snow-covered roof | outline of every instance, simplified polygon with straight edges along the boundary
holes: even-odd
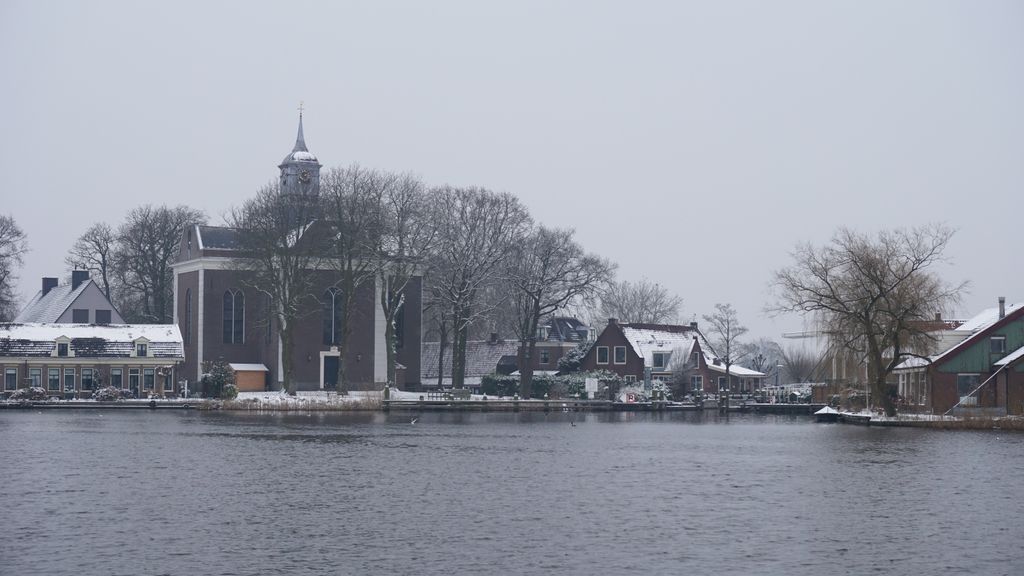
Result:
[[[894,370],[901,370],[916,369],[924,367],[930,364],[931,360],[919,357],[909,357],[898,365]]]
[[[152,357],[183,358],[183,345],[181,335],[177,325],[131,325],[117,324],[105,325],[83,324],[1,323],[0,328],[0,356],[14,357],[21,356],[49,356],[53,352],[58,338],[70,339],[70,348],[76,357],[128,357],[132,355],[135,341],[143,339],[148,343],[149,353]]]
[[[653,353],[658,352],[671,353],[677,350],[686,358],[690,356],[695,338],[699,335],[698,331],[689,327],[677,326],[666,326],[662,328],[656,328],[642,325],[636,326],[624,324],[620,326],[623,334],[631,345],[635,353],[643,359],[645,366],[653,366]]]
[[[269,370],[264,364],[258,363],[229,363],[229,367],[236,372],[241,371],[252,371],[269,372]]]
[[[51,288],[44,296],[41,289],[13,321],[23,323],[55,322],[74,302],[87,288],[93,281],[89,279],[80,283],[77,287],[73,288],[71,284],[62,285]]]
[[[747,377],[751,377],[755,378],[760,377],[765,377],[765,374],[742,366],[738,364],[732,364],[729,368],[730,376]],[[705,360],[709,369],[713,371],[724,373],[726,372],[726,368],[724,364],[714,364],[714,357],[705,353]]]
[[[314,162],[318,161],[317,157],[313,154],[307,151],[295,151],[288,155],[285,159],[283,163],[287,163],[291,161]]]
[[[1011,364],[1024,356],[1024,345],[1013,352],[1001,359],[994,363],[999,366],[1005,366]]]
[[[988,327],[1000,319],[998,307],[985,309],[985,310],[963,323],[957,330],[969,333],[977,332]],[[1005,314],[1008,315],[1024,306],[1024,303],[1009,304],[1005,308]]]
[[[972,336],[986,330],[1018,310],[1024,307],[1024,303],[1018,303],[1005,306],[1005,315],[1001,318],[997,307],[987,309],[964,323],[957,331],[964,333],[964,339],[957,343],[938,355],[932,357],[932,362],[937,362],[962,348],[965,344],[972,343]]]

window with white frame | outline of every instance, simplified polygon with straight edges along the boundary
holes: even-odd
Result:
[[[605,346],[598,346],[596,354],[596,364],[609,364],[609,347]]]
[[[169,375],[165,375],[163,379],[163,392],[173,392],[173,382]]]
[[[637,381],[637,377],[634,375],[626,375],[623,380],[627,383],[634,383]]]
[[[69,343],[65,342],[57,342],[57,356],[61,357],[65,357],[69,356]]]
[[[41,387],[41,380],[42,368],[29,368],[29,382],[30,386],[35,387]]]
[[[148,357],[148,344],[143,342],[137,342],[135,346],[136,356],[139,357]]]
[[[992,336],[990,340],[990,352],[993,354],[1006,354],[1006,336]]]
[[[691,376],[691,388],[694,390],[703,390],[703,376],[699,375]]]
[[[129,368],[129,389],[135,394],[139,393],[140,387],[140,370],[137,368]]]
[[[81,390],[92,390],[94,381],[93,374],[93,369],[89,368],[81,368]]]
[[[74,392],[76,384],[76,374],[74,368],[64,368],[64,392]]]
[[[614,364],[625,364],[627,355],[626,354],[626,346],[615,346],[614,349]]]
[[[48,385],[47,387],[49,391],[58,392],[60,391],[60,370],[57,368],[48,368]]]
[[[6,368],[4,376],[4,387],[5,391],[12,391],[17,390],[18,386],[17,384],[18,374],[17,368]]]
[[[123,368],[110,368],[110,386],[114,387],[119,389],[124,387],[123,372]]]
[[[145,368],[143,371],[143,389],[149,391],[153,390],[155,386],[155,369],[151,368]]]
[[[662,369],[667,366],[667,362],[668,354],[660,352],[653,352],[652,363],[653,368],[658,369]]]

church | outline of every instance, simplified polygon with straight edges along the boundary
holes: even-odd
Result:
[[[172,266],[174,277],[174,317],[182,335],[185,361],[178,378],[187,379],[193,391],[202,377],[204,361],[222,361],[231,364],[241,391],[278,390],[284,384],[283,348],[268,296],[254,289],[247,280],[248,273],[240,263],[246,256],[239,248],[237,230],[228,227],[199,225],[184,230],[176,261]],[[349,390],[381,389],[388,380],[385,340],[385,317],[378,299],[379,287],[369,283],[358,288],[351,317],[352,328],[346,349],[340,349],[337,274],[325,269],[316,271],[316,298],[309,298],[295,334],[292,356],[292,377],[298,391],[336,390],[339,361],[344,363]],[[422,278],[414,278],[406,288],[405,303],[396,321],[396,385],[402,388],[419,384],[422,313]],[[281,193],[303,196],[314,202],[320,191],[320,161],[305,145],[301,111],[297,137],[292,151],[278,164]]]

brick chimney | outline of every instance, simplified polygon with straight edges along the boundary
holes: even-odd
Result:
[[[1001,319],[1005,317],[1005,297],[1001,295],[998,299],[999,313],[999,318]]]
[[[51,289],[55,288],[58,284],[58,278],[46,277],[42,277],[42,296],[46,296]]]
[[[499,334],[496,332],[491,332],[490,335],[488,342],[490,344],[494,344],[498,343],[499,338]]]
[[[89,271],[85,270],[72,270],[72,290],[76,289],[84,282],[89,279]]]
[[[695,321],[691,322],[690,323],[690,328],[694,330],[697,330],[698,328],[698,323]]]
[[[618,319],[616,318],[608,318],[608,325],[615,325],[618,323]]]

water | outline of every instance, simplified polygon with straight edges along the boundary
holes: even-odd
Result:
[[[262,415],[188,412],[2,411],[0,417],[3,452],[0,481],[6,493],[0,511],[0,574],[445,574],[867,574],[1024,574],[1024,433],[952,432],[813,424],[805,418],[746,416],[720,420],[711,414],[426,414],[413,426],[405,414]]]

